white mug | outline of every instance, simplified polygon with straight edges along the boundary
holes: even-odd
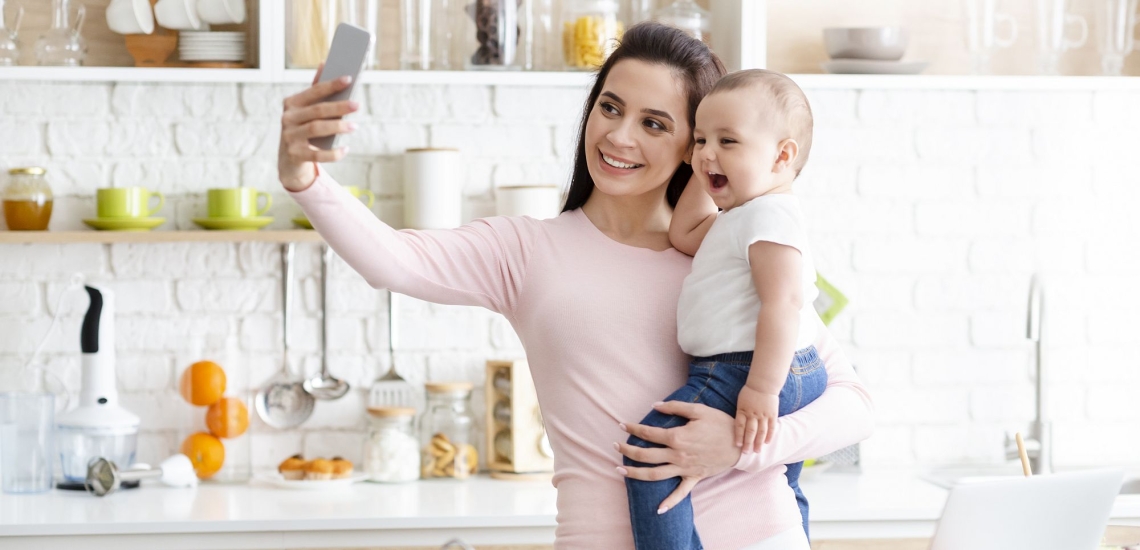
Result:
[[[210,24],[232,24],[243,23],[246,17],[245,0],[197,0],[197,11],[202,20]]]
[[[541,220],[556,217],[559,213],[561,196],[559,187],[555,185],[521,185],[519,186],[506,186],[498,187],[495,191],[496,214],[500,216],[528,216]]]
[[[154,32],[155,24],[153,12],[149,0],[112,0],[106,11],[106,18],[109,28],[113,31],[120,34],[150,34]]]
[[[406,228],[423,229],[448,229],[458,227],[462,222],[462,187],[461,174],[458,168],[460,153],[455,149],[422,148],[407,150],[404,155],[404,224]]]
[[[159,25],[168,29],[183,30],[200,30],[205,26],[199,17],[196,7],[197,0],[160,0],[154,7],[155,16]]]

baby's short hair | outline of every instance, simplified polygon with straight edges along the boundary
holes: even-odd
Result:
[[[781,73],[763,69],[749,69],[731,73],[721,78],[709,94],[746,88],[754,89],[778,107],[775,122],[783,124],[783,128],[799,147],[799,152],[793,167],[797,176],[806,164],[811,148],[813,132],[813,117],[808,99],[802,90],[792,79]]]

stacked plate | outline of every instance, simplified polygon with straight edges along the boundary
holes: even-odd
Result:
[[[240,32],[181,31],[179,41],[179,51],[181,59],[187,61],[243,62],[245,59],[246,41],[246,33]]]

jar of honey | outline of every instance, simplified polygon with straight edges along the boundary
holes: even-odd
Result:
[[[39,167],[23,167],[9,169],[9,181],[0,195],[5,220],[9,230],[47,230],[51,216],[53,203],[53,194],[45,177],[46,169]]]

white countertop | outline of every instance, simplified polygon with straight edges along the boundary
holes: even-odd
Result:
[[[455,536],[476,544],[542,544],[552,542],[555,523],[555,492],[548,482],[507,482],[480,477],[465,481],[436,480],[397,485],[359,483],[345,490],[325,492],[285,490],[259,484],[243,485],[204,484],[192,489],[178,489],[152,484],[99,498],[78,492],[57,491],[36,495],[0,495],[0,548],[15,550],[28,547],[37,550],[88,548],[140,549],[255,548],[318,548],[399,545],[438,545]],[[801,484],[811,501],[813,538],[887,538],[931,536],[947,491],[921,480],[911,472],[879,472],[859,474],[824,473]],[[1114,524],[1140,525],[1140,496],[1120,496],[1113,511]]]

